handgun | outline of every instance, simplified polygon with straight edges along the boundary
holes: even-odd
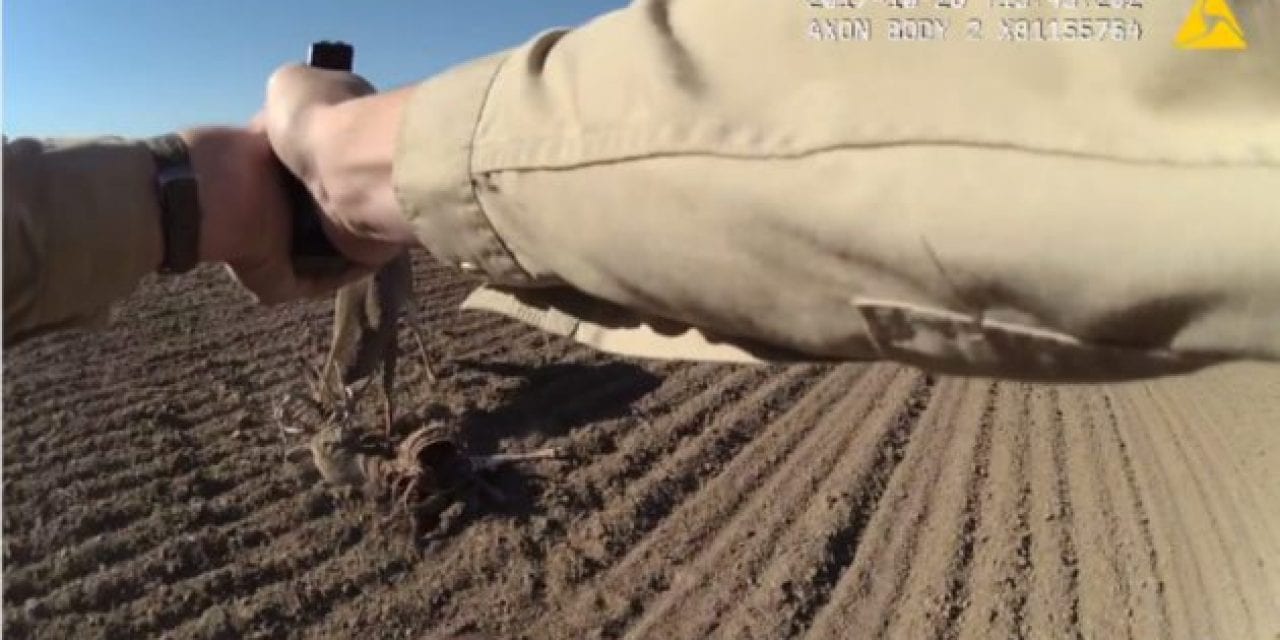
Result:
[[[341,273],[351,264],[336,248],[325,233],[321,221],[324,214],[304,184],[282,163],[277,162],[280,175],[291,212],[292,232],[290,252],[295,274],[300,277],[331,277]],[[337,41],[317,41],[310,46],[307,59],[308,66],[320,68],[347,71],[353,70],[354,48],[348,43]]]

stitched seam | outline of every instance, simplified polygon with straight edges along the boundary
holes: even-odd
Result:
[[[670,157],[702,157],[753,160],[797,159],[846,150],[864,150],[906,148],[960,148],[997,151],[1013,151],[1042,156],[1091,160],[1132,166],[1176,168],[1244,168],[1271,169],[1280,168],[1280,160],[1243,161],[1239,160],[1180,160],[1128,157],[1119,155],[1064,149],[1051,149],[1010,142],[934,139],[908,139],[891,141],[831,143],[792,151],[759,151],[724,149],[678,149],[638,151],[591,159],[537,162],[513,160],[513,156],[531,154],[538,146],[565,145],[566,140],[582,141],[587,145],[605,136],[582,136],[574,138],[534,140],[490,141],[472,148],[472,170],[476,171],[473,158],[478,153],[493,159],[483,172],[518,170],[550,170],[579,168],[642,159]]]

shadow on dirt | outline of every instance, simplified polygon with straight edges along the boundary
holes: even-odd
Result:
[[[496,408],[489,410],[469,410],[460,417],[459,427],[471,451],[494,451],[501,440],[534,432],[550,439],[564,436],[579,428],[595,422],[633,415],[632,403],[660,386],[661,378],[636,365],[623,362],[611,362],[600,364],[555,364],[535,366],[497,362],[478,362],[458,361],[459,366],[504,376],[523,376],[524,382],[510,392]]]
[[[472,409],[454,417],[467,450],[476,454],[498,452],[503,440],[535,435],[541,440],[553,441],[602,421],[635,415],[633,403],[658,387],[662,379],[639,366],[625,362],[552,364],[539,366],[505,362],[484,362],[460,360],[453,364],[467,370],[523,379],[493,409]],[[523,519],[538,515],[537,503],[546,486],[554,484],[560,463],[551,462],[546,465],[510,465],[482,475],[502,496],[501,502],[483,494],[463,514],[459,514],[449,528],[455,533],[466,527],[477,517],[496,516]]]

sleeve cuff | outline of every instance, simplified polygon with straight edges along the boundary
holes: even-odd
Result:
[[[497,284],[526,285],[533,280],[498,236],[481,207],[477,194],[479,185],[471,170],[473,143],[491,85],[508,53],[498,53],[455,67],[422,83],[415,89],[405,110],[393,162],[393,184],[398,202],[419,240],[437,259],[471,273],[481,273]]]

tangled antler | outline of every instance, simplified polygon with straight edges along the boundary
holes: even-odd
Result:
[[[416,535],[436,528],[440,515],[453,503],[466,499],[472,489],[479,489],[493,501],[503,502],[501,493],[478,476],[477,472],[488,471],[508,463],[563,458],[558,449],[545,449],[523,454],[505,454],[468,457],[446,429],[439,426],[428,426],[414,431],[393,449],[380,438],[371,434],[356,435],[355,431],[329,424],[313,436],[309,446],[314,464],[325,482],[339,489],[354,490],[372,498],[390,500],[394,511],[407,516]]]
[[[430,426],[415,431],[399,444],[392,458],[369,467],[369,479],[375,490],[382,488],[398,508],[410,518],[416,533],[422,530],[424,524],[435,522],[440,514],[457,499],[463,498],[473,487],[482,490],[492,501],[500,503],[506,501],[501,493],[477,474],[509,463],[563,458],[559,450],[549,448],[522,454],[502,454],[482,456],[467,456],[445,428]]]
[[[471,489],[481,489],[493,502],[504,502],[502,494],[477,475],[509,463],[562,458],[562,451],[549,448],[528,453],[467,456],[448,430],[438,424],[416,429],[395,447],[386,437],[350,428],[352,396],[350,389],[342,389],[340,395],[325,387],[325,378],[303,361],[303,368],[312,394],[293,392],[285,394],[275,407],[275,416],[282,434],[289,436],[312,433],[309,445],[293,449],[285,457],[309,449],[313,463],[326,483],[344,492],[357,491],[373,498],[390,500],[394,510],[408,515],[416,536],[424,530],[424,524],[435,522],[446,509],[460,499],[466,500]],[[305,409],[311,413],[310,420],[303,418]]]

